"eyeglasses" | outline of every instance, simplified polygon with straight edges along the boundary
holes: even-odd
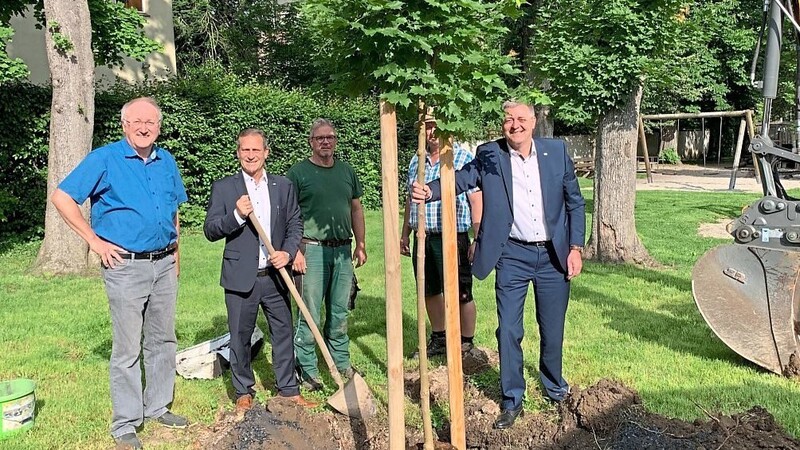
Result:
[[[123,120],[126,125],[131,126],[138,128],[146,127],[151,129],[155,127],[160,124],[160,121],[154,121],[150,120],[146,121],[136,120],[135,121]]]
[[[310,139],[312,139],[317,142],[320,143],[327,141],[331,141],[332,142],[336,140],[338,138],[334,135],[328,135],[324,136],[314,136]]]

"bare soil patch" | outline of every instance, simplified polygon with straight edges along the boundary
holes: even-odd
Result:
[[[724,218],[712,223],[703,223],[698,226],[698,236],[722,239],[733,239],[731,235],[727,230],[727,226],[735,219],[728,218]]]
[[[799,449],[800,442],[787,435],[764,408],[757,407],[731,416],[707,413],[707,419],[688,422],[668,418],[647,412],[636,392],[617,381],[604,379],[585,389],[574,387],[571,395],[563,402],[546,411],[524,414],[510,430],[493,430],[492,425],[500,409],[496,391],[485,392],[470,381],[470,375],[486,370],[497,370],[497,353],[487,349],[474,349],[465,359],[465,409],[467,446],[471,449],[610,449],[624,450],[659,449],[677,450],[716,449]],[[310,412],[292,404],[275,399],[264,406],[257,406],[240,419],[232,413],[221,413],[216,423],[201,432],[194,448],[229,450],[341,449],[388,449],[388,431],[385,414],[365,422],[326,411],[321,413]],[[431,370],[431,401],[446,401],[447,377],[443,366]],[[445,423],[434,431],[438,449],[449,449],[449,425]],[[415,402],[419,401],[418,377],[408,373],[406,377],[406,394]],[[411,449],[421,448],[422,435],[420,430],[409,428],[406,433],[406,447]]]

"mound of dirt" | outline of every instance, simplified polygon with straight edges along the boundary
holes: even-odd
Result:
[[[720,449],[799,449],[800,441],[787,436],[768,411],[759,407],[731,416],[708,414],[708,419],[690,423],[645,412],[639,394],[617,381],[604,379],[585,389],[574,387],[571,396],[547,411],[523,414],[510,430],[494,430],[493,423],[500,411],[497,391],[477,387],[470,380],[473,369],[496,370],[496,352],[482,348],[465,357],[464,367],[471,367],[465,379],[465,422],[467,446],[471,449],[562,449],[595,448],[623,450],[660,449],[675,450]],[[201,433],[195,444],[195,448],[229,450],[339,449],[388,449],[388,431],[385,413],[365,422],[328,411],[316,413],[276,399],[270,401],[266,408],[257,406],[242,418],[236,418],[233,413],[221,413],[216,423]],[[431,401],[447,402],[447,370],[440,367],[431,370]],[[449,424],[445,423],[433,431],[437,449],[449,449]],[[419,376],[406,374],[406,394],[415,402],[419,401]],[[422,448],[422,434],[420,430],[408,428],[406,432],[406,447],[410,449]]]

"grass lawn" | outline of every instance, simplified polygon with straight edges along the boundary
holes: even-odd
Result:
[[[639,192],[636,213],[638,231],[651,254],[666,267],[659,270],[586,263],[583,275],[574,281],[565,340],[565,375],[572,384],[587,386],[607,377],[618,379],[638,390],[649,411],[684,419],[705,418],[704,411],[732,413],[763,404],[792,435],[800,437],[800,384],[768,373],[740,358],[715,337],[698,312],[691,297],[691,266],[707,249],[724,242],[696,236],[698,224],[736,216],[742,207],[758,197],[754,194],[666,192]],[[0,443],[3,449],[108,448],[111,411],[107,371],[111,342],[107,302],[100,278],[40,278],[25,274],[36,254],[38,243],[14,246],[0,254],[0,381],[23,376],[37,381],[37,424],[31,432]],[[184,348],[227,332],[222,289],[218,285],[222,243],[209,244],[199,232],[186,231],[182,237],[182,271],[177,320],[179,347]],[[380,211],[367,213],[369,262],[357,272],[362,290],[350,322],[353,362],[363,373],[382,404],[386,402],[386,358],[382,227]],[[206,381],[178,379],[173,409],[196,422],[210,424],[219,407],[231,408],[229,377]],[[526,310],[525,366],[528,382],[527,410],[549,409],[542,400],[536,374],[539,347],[532,306]],[[493,277],[474,284],[479,314],[476,344],[496,349]],[[416,348],[415,291],[410,259],[403,258],[404,316],[404,353],[410,356]],[[260,401],[274,394],[267,347],[255,363]],[[490,387],[497,384],[497,372],[481,375],[474,381]],[[407,402],[407,423],[418,422],[419,414],[414,404]],[[170,443],[158,448],[185,448],[181,443]],[[408,358],[406,368],[415,371],[417,362]],[[151,424],[141,433],[144,438],[154,432]],[[258,323],[266,330],[263,316]]]

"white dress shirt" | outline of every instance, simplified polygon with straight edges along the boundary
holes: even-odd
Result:
[[[510,157],[512,170],[513,202],[512,208],[514,219],[511,231],[510,237],[519,240],[529,242],[549,240],[545,221],[543,199],[539,166],[535,146],[532,142],[530,155],[525,159],[520,152],[510,149]]]
[[[243,171],[242,172],[249,198],[253,207],[253,213],[256,217],[264,230],[268,237],[271,233],[271,205],[266,172],[262,168],[262,175],[260,181],[256,182],[256,180]],[[268,258],[269,253],[264,243],[259,237],[259,261],[258,270],[264,269],[270,264]],[[240,216],[238,210],[234,209],[234,214],[237,221],[241,226],[245,223],[245,219]]]

